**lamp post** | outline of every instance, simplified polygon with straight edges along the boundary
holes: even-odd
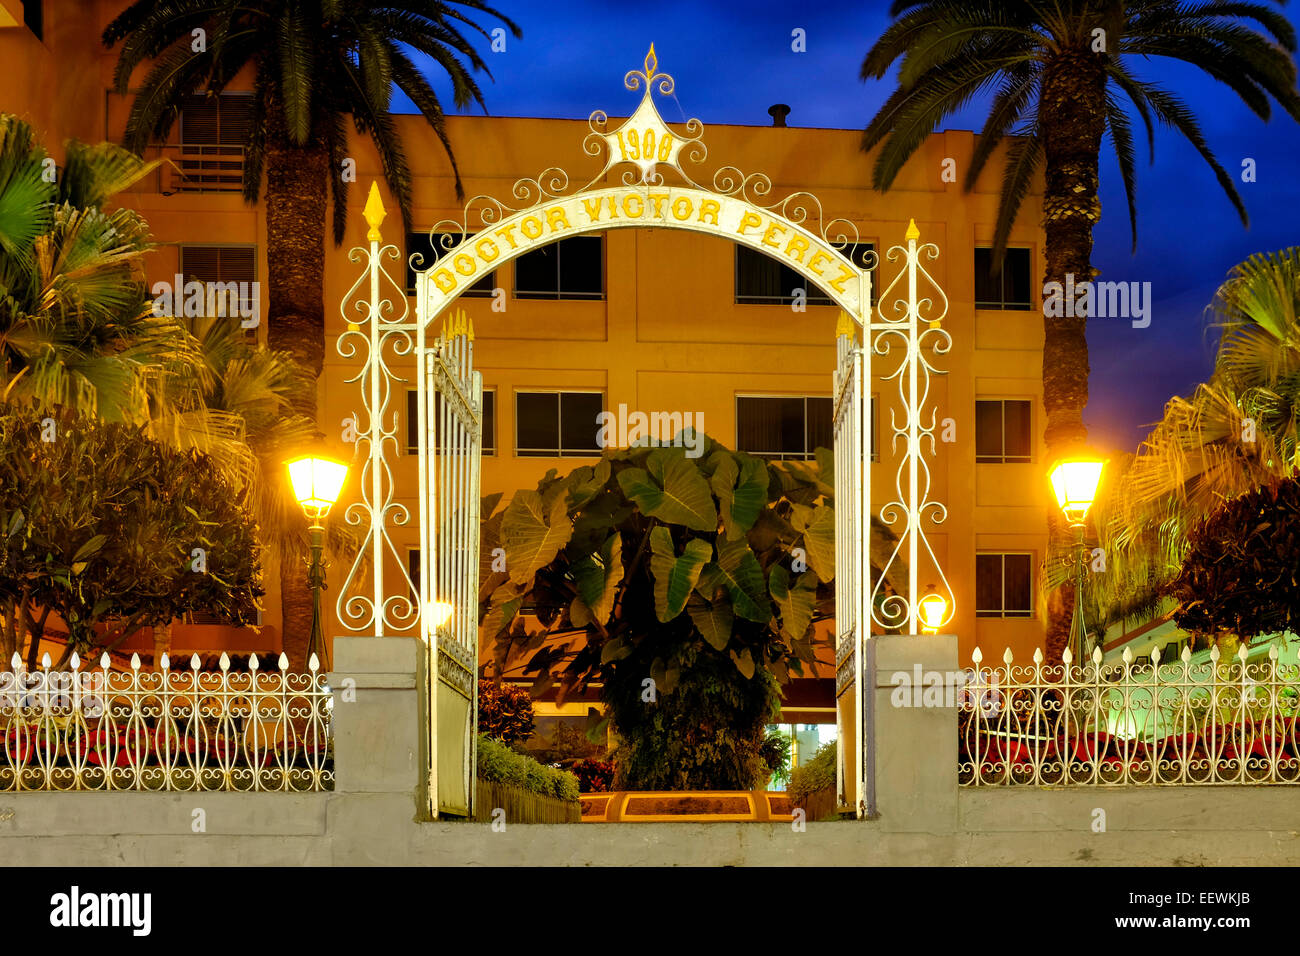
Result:
[[[315,653],[322,671],[331,669],[323,634],[321,595],[325,585],[325,564],[323,560],[324,529],[323,520],[339,496],[347,474],[347,465],[327,458],[304,456],[287,463],[294,495],[310,521],[310,557],[308,561],[308,583],[312,591],[313,606],[311,632],[307,650],[307,660]]]
[[[1057,502],[1076,537],[1075,598],[1069,642],[1076,661],[1082,665],[1086,651],[1086,630],[1082,608],[1084,576],[1085,526],[1086,514],[1094,502],[1105,461],[1090,455],[1083,454],[1057,461],[1050,473],[1050,480]]]

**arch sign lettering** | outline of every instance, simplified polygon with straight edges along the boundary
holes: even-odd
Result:
[[[853,262],[843,253],[859,239],[856,225],[843,219],[826,221],[815,195],[797,192],[770,206],[759,203],[773,188],[770,179],[761,173],[748,175],[727,165],[714,172],[710,189],[699,185],[682,164],[700,165],[708,158],[700,120],[690,119],[682,132],[672,131],[659,115],[652,93],[668,95],[674,91],[673,77],[660,73],[652,44],[643,68],[626,74],[625,87],[644,91],[638,110],[612,130],[604,111],[593,112],[583,147],[588,156],[605,155],[604,167],[583,187],[570,191],[568,174],[556,167],[515,184],[514,193],[528,208],[514,208],[495,198],[480,195],[468,202],[462,221],[443,220],[431,231],[436,241],[454,242],[459,234],[469,237],[447,248],[424,273],[419,314],[430,322],[465,289],[498,266],[537,247],[574,235],[631,227],[674,228],[715,235],[775,256],[823,290],[860,325],[871,303],[869,262]],[[610,178],[621,179],[621,185],[604,185]]]
[[[462,217],[434,224],[429,237],[440,244],[435,262],[410,257],[417,271],[415,316],[384,262],[402,256],[379,232],[385,213],[375,185],[365,209],[369,245],[351,253],[366,266],[340,305],[348,326],[337,342],[340,355],[362,361],[356,377],[367,420],[353,423],[363,452],[362,499],[344,512],[349,523],[368,526],[367,542],[342,587],[336,611],[344,628],[373,636],[416,633],[428,648],[427,724],[430,816],[474,814],[479,489],[483,379],[475,369],[473,322],[451,304],[484,275],[531,250],[573,236],[623,228],[671,228],[718,236],[772,256],[823,290],[841,309],[833,377],[836,547],[836,656],[841,802],[867,817],[874,811],[872,772],[872,630],[918,629],[919,613],[918,568],[923,555],[947,592],[951,620],[951,591],[925,536],[922,520],[943,521],[944,505],[929,498],[929,469],[921,452],[924,439],[934,453],[935,413],[922,420],[935,356],[947,351],[949,338],[941,326],[948,300],[920,261],[939,255],[934,244],[919,245],[915,223],[886,257],[902,266],[879,297],[884,315],[873,318],[871,281],[878,256],[860,244],[855,223],[825,216],[815,195],[800,191],[769,203],[772,184],[768,176],[721,165],[702,186],[688,170],[700,168],[708,156],[699,119],[671,128],[659,115],[653,96],[673,94],[673,77],[659,72],[653,44],[641,69],[626,73],[624,86],[644,93],[633,115],[615,126],[603,110],[592,113],[582,149],[604,166],[578,189],[559,166],[515,183],[511,203],[481,194],[464,205]],[[397,495],[388,455],[400,455],[397,416],[388,411],[390,398],[409,381],[389,364],[413,359],[418,397],[420,567],[414,581],[388,532],[412,517]],[[876,374],[898,384],[897,400],[887,414],[898,464],[896,496],[881,508],[879,518],[894,534],[875,561],[871,533],[871,455],[867,409],[874,355],[892,365]],[[387,587],[384,573],[396,570],[395,586]],[[921,298],[922,281],[933,290]]]

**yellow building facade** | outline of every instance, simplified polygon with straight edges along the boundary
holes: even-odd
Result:
[[[798,457],[808,452],[831,394],[837,309],[805,287],[805,304],[780,283],[788,279],[724,239],[666,229],[611,229],[566,258],[566,247],[500,266],[477,292],[460,300],[476,328],[476,363],[492,396],[491,449],[481,466],[484,493],[530,488],[551,467],[563,472],[593,460],[578,433],[588,425],[563,419],[565,407],[586,418],[591,410],[691,413],[711,437],[731,447]],[[931,496],[947,504],[947,519],[926,529],[952,589],[962,661],[979,645],[988,659],[1008,647],[1023,661],[1042,643],[1045,614],[1043,571],[1050,500],[1042,438],[1042,318],[1038,304],[1044,264],[1039,188],[1030,193],[1011,236],[1012,258],[996,282],[980,271],[994,232],[1001,164],[997,156],[972,193],[960,186],[976,137],[969,131],[936,132],[911,160],[887,195],[869,188],[873,157],[859,152],[859,130],[776,127],[763,124],[709,125],[701,183],[723,164],[770,176],[773,201],[802,189],[817,195],[827,216],[847,219],[880,254],[901,243],[910,219],[942,253],[929,267],[951,302],[944,324],[952,338],[928,405],[940,425]],[[147,218],[159,246],[148,266],[150,282],[175,276],[261,281],[267,274],[265,212],[238,193],[240,103],[233,99],[215,109],[197,106],[152,153],[171,161],[121,199]],[[109,91],[116,54],[104,51],[97,39],[121,2],[87,3],[79,13],[46,8],[39,35],[24,23],[18,0],[0,0],[12,26],[0,26],[0,51],[13,77],[0,108],[25,118],[57,159],[64,139],[120,140],[130,101]],[[582,151],[586,120],[450,116],[447,127],[468,194],[510,198],[515,181],[558,165],[580,184],[600,171],[600,162]],[[338,306],[360,272],[347,251],[366,239],[361,209],[369,182],[383,177],[369,141],[355,138],[347,243],[325,249],[326,363],[319,387],[319,421],[331,454],[350,461],[349,425],[364,415],[355,376],[360,364],[339,355],[335,344],[347,321]],[[421,116],[396,117],[414,175],[412,233],[419,237],[440,221],[464,219],[444,152]],[[199,624],[175,629],[175,650],[279,651],[278,575],[268,566],[265,626],[260,633]],[[898,455],[891,445],[890,413],[899,414],[897,382],[873,381],[878,456],[872,478],[876,511],[893,494]],[[415,455],[395,461],[400,500],[417,513]],[[409,238],[386,191],[385,239],[410,254],[422,240]],[[636,105],[611,76],[611,101],[591,104],[614,112]],[[392,532],[403,557],[417,544],[414,524]],[[803,408],[804,446],[788,441],[796,405]],[[556,447],[544,448],[552,403],[559,409]],[[897,269],[883,254],[875,275],[877,291]],[[405,395],[392,401],[403,440],[407,433]],[[262,284],[259,335],[273,322]],[[331,569],[330,614],[345,568]],[[780,448],[752,447],[774,436],[784,443]],[[933,569],[921,569],[922,585],[934,580]],[[818,654],[833,663],[829,645]],[[689,112],[689,91],[678,92]]]

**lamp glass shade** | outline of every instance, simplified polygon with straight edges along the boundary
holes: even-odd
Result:
[[[1050,473],[1050,481],[1059,506],[1067,519],[1073,522],[1081,522],[1094,501],[1104,466],[1104,461],[1090,458],[1074,458],[1059,461]]]
[[[943,624],[947,609],[948,602],[941,594],[931,593],[922,598],[919,608],[919,613],[924,625],[925,629],[936,632]]]
[[[337,501],[347,475],[347,465],[330,459],[308,456],[293,460],[287,464],[295,498],[306,510],[323,514]]]

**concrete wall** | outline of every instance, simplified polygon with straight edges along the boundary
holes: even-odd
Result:
[[[955,716],[949,709],[896,707],[878,696],[877,726],[882,740],[877,763],[879,816],[875,821],[810,824],[801,830],[789,824],[507,824],[500,832],[487,823],[420,822],[424,772],[419,689],[423,681],[424,648],[410,638],[339,638],[336,643],[336,791],[322,794],[0,793],[0,860],[7,865],[550,865],[921,865],[1082,864],[1105,865],[1293,865],[1300,861],[1300,791],[1285,787],[1003,789],[957,790],[955,767]],[[955,658],[955,638],[880,638],[879,674],[920,659],[926,668]],[[1106,832],[1093,832],[1099,808],[1105,812]]]

